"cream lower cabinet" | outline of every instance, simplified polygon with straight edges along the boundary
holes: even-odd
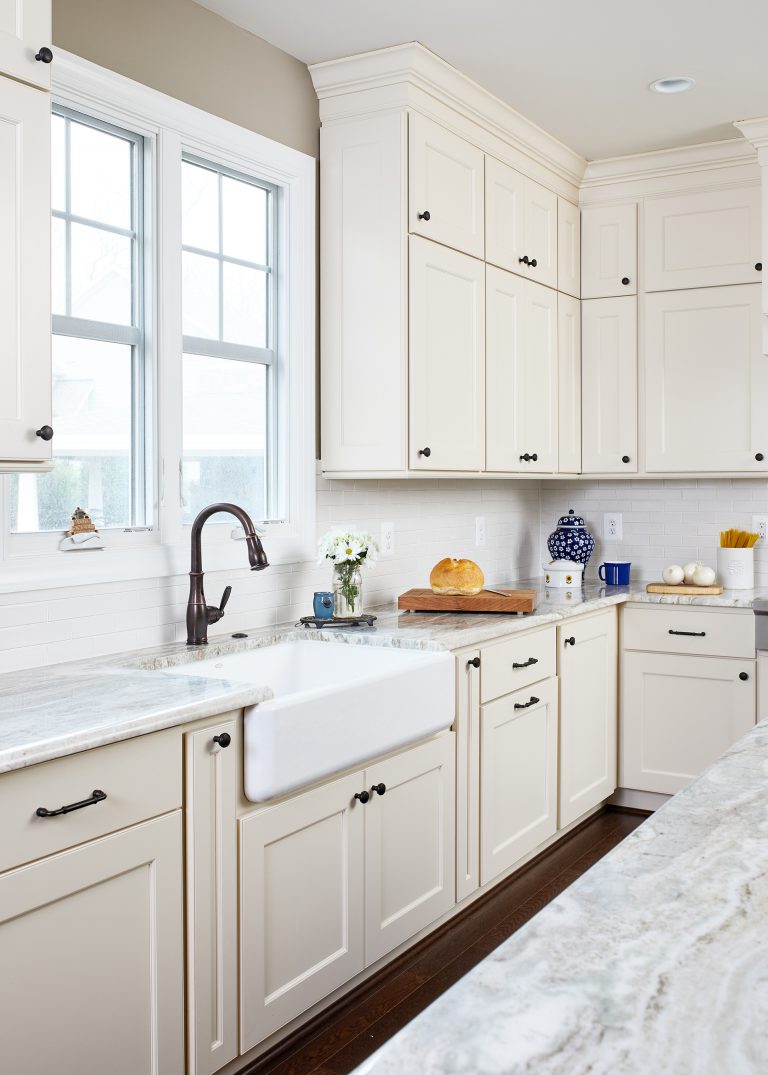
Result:
[[[181,811],[177,811],[0,874],[0,1034],[3,1070],[16,1075],[81,1075],[86,1072],[108,1072],[112,1075],[178,1075],[184,1071]]]
[[[241,1052],[247,1051],[440,916],[455,903],[455,775],[453,734],[449,733],[332,782],[240,818]]]
[[[555,833],[557,826],[557,679],[549,678],[483,706],[481,711],[480,756],[481,785],[480,794],[480,882],[485,884],[509,868]]]
[[[622,787],[668,794],[678,792],[755,724],[755,660],[630,651],[624,653],[622,664],[621,757],[620,783]]]
[[[557,629],[559,682],[560,686],[559,813],[558,827],[565,827],[612,794],[617,787],[617,633],[616,610],[612,607],[604,612],[560,625]]]
[[[480,885],[479,869],[480,807],[479,797],[480,777],[480,650],[464,650],[456,654],[457,690],[457,703],[455,727],[456,749],[456,896],[458,903],[476,890]]]

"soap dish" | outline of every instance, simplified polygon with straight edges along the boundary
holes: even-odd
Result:
[[[369,614],[363,614],[353,617],[342,617],[320,618],[312,616],[302,616],[299,622],[306,627],[315,627],[319,629],[327,627],[343,627],[372,626],[377,617]]]

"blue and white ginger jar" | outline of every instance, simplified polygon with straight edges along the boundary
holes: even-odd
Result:
[[[595,547],[595,539],[589,531],[583,518],[576,515],[571,508],[568,514],[559,518],[557,528],[550,535],[547,541],[547,547],[553,560],[568,560],[581,563],[586,567]]]

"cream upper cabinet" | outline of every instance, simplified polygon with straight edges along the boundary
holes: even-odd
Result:
[[[637,471],[637,333],[636,298],[628,297],[590,300],[582,303],[582,469],[584,473],[632,473]]]
[[[18,1075],[39,1075],[46,1072],[108,1072],[112,1075],[179,1075],[184,1071],[183,1003],[182,866],[181,811],[177,811],[0,874],[0,1034],[3,1070]],[[66,817],[47,819],[42,824],[66,824]]]
[[[624,654],[622,662],[621,760],[620,783],[622,787],[671,794],[676,793],[755,724],[755,661],[632,651]]]
[[[637,208],[635,203],[611,206],[585,207],[581,213],[581,297],[585,299],[635,294],[637,290]]]
[[[48,53],[52,44],[51,11],[51,0],[0,0],[0,74],[7,75],[46,89],[51,86],[51,66]]]
[[[410,231],[479,258],[484,255],[484,153],[464,139],[417,113],[411,113],[409,119],[410,168],[409,173],[409,227]]]
[[[557,196],[542,186],[494,158],[488,157],[486,161],[486,260],[490,263],[554,288],[558,287],[558,235]]]
[[[481,712],[480,762],[481,780],[480,820],[481,824],[481,883],[485,884],[512,866],[555,833],[557,825],[557,757],[558,745],[557,678],[549,678],[483,706]]]
[[[558,197],[557,202],[558,234],[557,239],[557,290],[577,298],[581,296],[581,229],[579,208],[566,200]]]
[[[413,235],[410,240],[410,466],[417,470],[479,471],[484,467],[485,445],[485,267],[483,262]]]
[[[492,471],[523,472],[553,472],[557,467],[557,390],[558,368],[557,335],[557,292],[491,266],[486,267],[486,469]]]
[[[558,461],[557,468],[560,473],[577,473],[581,472],[582,432],[581,416],[582,400],[581,377],[581,303],[570,295],[558,294]]]
[[[669,197],[649,197],[644,202],[644,231],[645,291],[653,291],[760,282],[761,244],[761,193],[759,184]]]
[[[645,301],[645,375],[646,469],[653,472],[702,471],[750,471],[762,474],[768,470],[768,431],[765,424],[768,411],[768,358],[762,353],[760,284],[650,294]]]
[[[559,828],[568,825],[612,794],[617,786],[617,631],[616,610],[611,608],[597,615],[558,626],[558,669],[560,685]]]
[[[31,87],[0,77],[0,470],[43,469],[51,458],[51,441],[45,438],[52,423],[51,377],[50,214],[50,97]]]

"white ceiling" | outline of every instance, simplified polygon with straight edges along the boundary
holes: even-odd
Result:
[[[196,0],[204,6],[308,63],[417,40],[589,159],[736,137],[731,120],[768,115],[768,2],[760,0],[534,0],[359,0]],[[646,88],[652,80],[671,75],[691,75],[698,85],[690,92],[675,96],[652,95]]]

